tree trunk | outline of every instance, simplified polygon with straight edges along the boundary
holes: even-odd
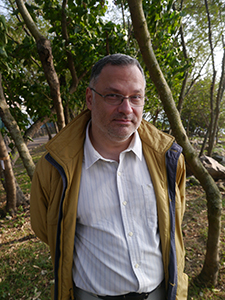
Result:
[[[40,118],[34,123],[25,131],[24,138],[25,143],[28,144],[30,139],[32,139],[34,136],[39,130],[41,126],[45,124],[45,123],[49,121],[49,119],[51,118],[47,117],[42,118],[44,117]]]
[[[205,259],[205,263],[201,273],[200,278],[205,280],[204,283],[211,285],[216,285],[218,276],[219,264],[218,254],[219,246],[219,239],[221,228],[221,218],[222,202],[219,190],[214,181],[207,171],[201,163],[196,152],[191,145],[182,124],[178,110],[177,110],[170,90],[157,61],[152,47],[151,40],[144,14],[141,0],[128,0],[128,3],[134,28],[134,32],[142,54],[143,59],[148,69],[151,78],[157,89],[166,112],[172,129],[178,143],[183,147],[183,151],[187,162],[193,173],[200,182],[206,192],[208,209],[209,223],[208,234],[207,251]]]
[[[26,8],[24,4],[23,0],[16,0],[17,5],[20,12],[24,20],[24,21],[32,35],[35,38],[37,46],[37,50],[41,61],[46,78],[50,88],[51,94],[56,111],[57,117],[57,122],[60,131],[65,125],[64,115],[63,112],[63,108],[60,91],[60,85],[59,80],[54,67],[53,60],[52,51],[50,41],[45,38],[39,31],[37,27]]]
[[[65,126],[65,122],[64,117],[63,108],[60,91],[60,87],[59,80],[54,67],[53,63],[53,59],[50,41],[49,42],[46,38],[42,38],[37,41],[37,48],[42,64],[44,70],[45,76],[47,80],[51,91],[51,95],[57,115],[57,121],[59,129],[60,130]]]
[[[211,139],[209,143],[208,157],[212,155],[212,150],[216,139],[216,135],[218,130],[218,123],[219,119],[221,102],[224,94],[225,86],[225,49],[224,47],[223,57],[222,61],[221,74],[219,86],[217,93],[216,100],[216,104],[214,114],[214,122],[212,128]],[[225,48],[224,42],[223,40],[223,44]]]
[[[201,157],[203,154],[206,147],[206,145],[208,137],[209,132],[208,129],[204,137],[203,143],[201,149],[199,153],[199,157]]]
[[[16,193],[16,208],[20,206],[21,205],[25,205],[26,207],[29,203],[29,197],[26,196],[21,189],[13,173],[14,183],[15,181]],[[5,178],[4,170],[2,168],[0,164],[0,175],[2,184],[6,193],[7,194]],[[6,208],[7,210],[7,207]]]
[[[34,172],[35,166],[33,162],[32,158],[21,134],[19,127],[10,112],[4,96],[2,85],[1,77],[1,73],[0,75],[0,117],[1,117],[4,124],[9,131],[11,136],[14,141],[21,158],[25,168],[26,168],[29,177],[30,177],[31,180]]]
[[[47,123],[46,121],[45,126],[49,139],[50,141],[52,138],[52,136],[49,128]]]
[[[9,154],[8,153],[5,143],[2,136],[1,131],[0,134],[0,159],[2,166],[1,168],[4,175],[5,183],[6,197],[7,201],[6,208],[7,212],[10,212],[11,215],[14,215],[16,211],[16,188],[14,180],[14,176],[12,167]]]
[[[210,91],[210,100],[211,118],[209,128],[209,139],[208,152],[208,156],[212,157],[212,152],[214,145],[214,141],[215,137],[213,127],[214,129],[215,120],[214,101],[214,92],[216,81],[216,76],[215,63],[213,46],[212,41],[211,22],[210,15],[208,7],[208,2],[209,1],[205,0],[205,4],[208,22],[208,35],[211,53],[212,64],[213,70],[213,74],[211,86]]]
[[[75,67],[73,54],[68,50],[68,46],[70,42],[67,30],[66,8],[68,0],[63,0],[62,7],[62,34],[64,41],[65,39],[66,53],[67,57],[68,67],[70,71],[72,79],[72,83],[69,89],[69,91],[71,94],[75,92],[77,88],[79,81],[79,80],[77,76],[76,68]]]

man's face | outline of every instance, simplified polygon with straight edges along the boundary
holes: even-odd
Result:
[[[92,122],[91,129],[93,137],[103,142],[124,142],[128,140],[139,126],[142,120],[143,106],[139,107],[132,107],[130,104],[128,99],[124,99],[120,105],[114,106],[104,101],[104,100],[101,96],[87,88],[86,95],[87,108],[90,109],[92,114]],[[103,95],[114,93],[129,96],[139,94],[145,96],[145,84],[143,76],[137,66],[118,66],[106,65],[102,70],[97,80],[97,82],[93,88],[99,93]]]

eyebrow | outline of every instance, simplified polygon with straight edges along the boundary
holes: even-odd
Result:
[[[121,94],[121,91],[117,89],[112,87],[107,87],[109,88],[105,88],[104,90],[106,93],[109,92],[113,92],[119,94]],[[135,90],[131,93],[134,94],[139,94],[143,92],[143,90],[142,89],[139,89]]]

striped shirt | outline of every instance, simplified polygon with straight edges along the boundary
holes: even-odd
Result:
[[[103,158],[93,147],[90,141],[87,127],[79,197],[78,202],[77,225],[75,239],[73,277],[76,286],[89,292],[101,295],[119,295],[131,292],[150,292],[158,286],[164,277],[162,258],[158,228],[156,199],[152,183],[142,151],[142,144],[137,130],[128,148],[120,154],[119,162]]]

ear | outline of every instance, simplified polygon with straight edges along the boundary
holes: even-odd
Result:
[[[91,87],[87,87],[86,92],[86,104],[88,109],[91,110],[92,110],[93,93],[92,92],[90,88]]]

